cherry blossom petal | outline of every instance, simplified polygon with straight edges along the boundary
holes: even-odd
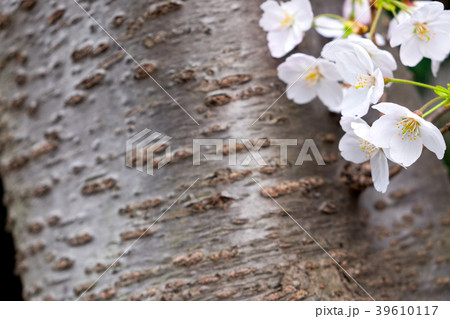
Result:
[[[436,2],[433,1],[421,7],[414,11],[411,17],[412,21],[432,21],[439,17],[442,13],[444,9],[444,5],[441,3],[436,1]]]
[[[389,148],[391,140],[393,136],[398,135],[399,130],[397,127],[397,123],[399,122],[399,118],[394,115],[386,115],[381,117],[372,124],[371,131],[371,142],[375,145],[382,148]]]
[[[433,76],[436,77],[437,77],[442,61],[440,61],[432,60],[431,68]]]
[[[434,153],[435,153],[438,159],[442,159],[444,155],[446,149],[446,145],[443,136],[438,128],[429,122],[424,120],[420,124],[420,135],[422,139],[424,146]]]
[[[423,59],[423,55],[421,54],[420,45],[421,40],[414,36],[403,42],[403,43],[400,48],[400,58],[402,62],[405,66],[411,66],[411,67],[415,66]]]
[[[330,111],[337,113],[341,112],[340,111],[340,107],[343,97],[342,86],[336,81],[325,79],[320,79],[317,85],[317,91],[319,99],[323,102],[324,105],[328,107]]]
[[[374,66],[379,68],[382,72],[384,77],[393,77],[393,71],[397,69],[397,64],[395,59],[390,52],[382,50],[377,50],[375,54],[372,54],[372,59],[374,63]]]
[[[373,91],[370,97],[370,102],[374,104],[378,102],[382,96],[384,92],[384,78],[382,73],[380,69],[376,69],[374,73],[375,80],[376,82],[374,86]]]
[[[336,54],[337,59],[336,66],[339,73],[345,82],[352,85],[356,82],[357,76],[365,73],[363,66],[358,63],[354,54],[347,52],[342,52]]]
[[[287,63],[287,60],[286,62],[279,65],[277,69],[278,73],[278,77],[284,82],[289,85],[299,79],[300,75],[305,71],[301,69],[294,68],[292,64]]]
[[[312,86],[308,86],[306,82],[302,80],[299,80],[289,88],[288,87],[287,94],[286,92],[288,98],[294,101],[295,103],[300,104],[305,104],[311,102],[317,95],[317,90],[316,86],[310,87]]]
[[[363,66],[367,74],[372,74],[374,70],[374,67],[373,62],[368,52],[363,47],[359,46],[355,46],[354,49],[357,59],[358,63]],[[352,62],[355,63],[355,61]]]
[[[371,138],[370,127],[365,121],[359,118],[352,120],[351,127],[356,135],[361,138],[369,142],[371,142]]]
[[[352,86],[347,92],[344,97],[343,101],[341,105],[343,115],[346,116],[361,117],[367,114],[370,104],[370,98],[371,88],[365,87],[367,88],[361,88],[357,89]]]
[[[449,30],[450,28],[450,11],[444,11],[437,20],[431,20],[428,24],[428,25],[431,29],[444,30]]]
[[[272,31],[267,34],[268,44],[271,55],[275,58],[281,58],[297,46],[301,42],[303,38],[303,34],[297,35],[293,34],[289,28],[277,31]]]
[[[343,80],[337,69],[336,64],[331,62],[324,59],[318,59],[318,66],[320,73],[329,79],[333,79],[337,81]]]
[[[346,28],[344,24],[339,20],[324,16],[318,16],[314,21],[315,28],[318,33],[324,37],[329,38],[338,38],[342,36],[345,32]]]
[[[444,34],[436,34],[428,41],[426,45],[420,45],[420,51],[423,56],[431,59],[441,61],[446,58],[450,51],[450,37],[448,33]]]
[[[389,25],[389,28],[387,34],[387,39],[391,39],[394,33],[397,26],[410,19],[411,15],[408,13],[404,11],[400,11],[397,15],[397,16],[392,19]],[[414,6],[411,7],[411,10],[416,10],[415,6],[420,2],[424,2],[422,1],[416,1],[414,5]],[[395,47],[396,45],[392,46]]]
[[[380,68],[384,76],[392,77],[392,71],[397,70],[397,64],[394,58],[390,52],[383,50],[379,49],[371,40],[362,38],[356,35],[349,35],[348,40],[363,47],[369,54],[374,64],[374,68]],[[378,45],[380,43],[377,41]]]
[[[422,155],[423,145],[421,137],[417,137],[414,141],[414,139],[407,138],[397,134],[395,134],[391,137],[390,146],[390,155],[393,160],[394,161],[408,167],[418,160],[417,159]]]
[[[368,51],[373,51],[371,50],[377,49],[377,47],[371,40],[364,38],[363,39],[360,35],[354,34],[352,34],[348,36],[347,40],[352,43],[360,45]]]
[[[360,118],[356,118],[347,116],[343,116],[340,121],[340,124],[344,132],[349,132],[353,131],[352,125],[355,124],[363,123],[367,124],[365,121]]]
[[[336,61],[336,65],[337,69],[343,78],[347,83],[353,84],[358,76],[362,74],[372,74],[373,70],[373,63],[368,53],[361,46],[357,45],[352,45],[352,50],[341,50],[335,53]]]
[[[386,41],[385,37],[381,34],[380,33],[376,33],[375,36],[375,40],[377,44],[377,45],[382,47],[386,45]],[[370,34],[371,33],[366,33],[365,36],[367,38],[369,38]]]
[[[350,51],[353,49],[353,45],[354,45],[352,42],[341,39],[337,39],[326,44],[325,45],[322,50],[321,55],[323,57],[331,61],[336,61],[336,53],[341,52]]]
[[[263,11],[272,12],[277,10],[278,9],[282,9],[277,1],[269,0],[268,0],[266,1],[260,5],[260,7]]]
[[[346,133],[342,138],[339,143],[339,149],[343,158],[348,161],[358,164],[365,163],[368,159],[364,153],[361,148],[360,138],[355,135],[356,134],[350,133]]]
[[[376,190],[382,193],[385,193],[389,184],[389,169],[388,162],[386,157],[382,151],[378,151],[370,159],[372,179]]]
[[[296,53],[287,58],[285,62],[279,65],[277,69],[279,78],[287,84],[291,84],[298,80],[302,75],[305,76],[309,69],[313,67],[317,60],[313,57],[302,53]]]
[[[353,117],[346,116],[342,116],[340,120],[340,125],[344,132],[349,132],[353,131],[353,128],[351,126],[352,123],[355,118]]]
[[[317,61],[318,60],[314,57],[303,53],[295,53],[286,59],[286,63],[287,62],[295,63],[298,67],[299,72],[300,70],[305,71],[311,68]]]
[[[280,23],[285,17],[285,15],[281,9],[280,5],[275,1],[270,0],[263,3],[260,7],[264,12],[259,22],[260,27],[267,31],[274,31],[280,29]]]
[[[294,20],[295,18],[295,24],[299,26],[302,31],[308,31],[311,27],[314,16],[312,9],[311,4],[309,0],[293,0],[289,2],[282,3],[283,8],[287,8],[288,12],[292,12],[295,13]]]
[[[397,25],[397,27],[393,30],[390,42],[391,47],[395,47],[401,44],[407,40],[413,37],[414,33],[414,27],[409,21],[405,21],[404,23]]]
[[[393,115],[398,115],[399,117],[408,115],[411,112],[406,108],[404,107],[394,103],[383,102],[376,105],[373,105],[372,108],[373,108],[384,114],[388,115],[392,114]]]

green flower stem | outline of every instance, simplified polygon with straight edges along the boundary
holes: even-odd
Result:
[[[438,109],[442,106],[449,102],[450,101],[446,99],[446,100],[443,101],[427,112],[422,116],[424,118],[432,113]]]
[[[388,2],[390,2],[401,10],[406,12],[411,15],[412,14],[411,9],[409,6],[404,3],[400,1],[392,0],[388,0]]]
[[[439,96],[431,100],[424,105],[420,109],[421,112],[425,111],[426,109],[436,102],[442,99],[442,97],[439,97]]]
[[[381,2],[378,8],[376,15],[372,24],[371,27],[369,35],[369,39],[372,40],[373,40],[375,34],[376,28],[381,16],[383,9],[382,5],[382,1],[379,2]]]
[[[354,20],[355,18],[356,2],[356,0],[352,0],[352,5],[351,9],[350,20]]]
[[[392,78],[385,78],[385,82],[386,84],[391,83],[400,83],[413,85],[430,89],[434,91],[436,91],[447,92],[434,86],[429,85],[418,82],[408,80]]]

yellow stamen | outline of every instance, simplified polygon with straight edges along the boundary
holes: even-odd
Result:
[[[431,38],[435,33],[430,30],[427,26],[427,23],[418,23],[415,25],[415,29],[414,32],[416,33],[420,40],[425,41],[427,42],[431,40]]]
[[[372,86],[374,85],[376,80],[375,77],[368,75],[359,75],[357,78],[356,82],[353,86],[357,89],[364,88],[368,86]]]
[[[310,87],[314,86],[322,76],[322,75],[317,67],[309,71],[305,78],[307,82],[307,85]]]
[[[281,23],[282,26],[292,26],[294,24],[294,20],[291,15],[290,15],[287,13],[285,13],[285,18]]]
[[[415,120],[416,119],[410,118],[403,118],[400,122],[396,123],[397,128],[401,131],[398,134],[402,140],[407,139],[411,140],[416,140],[417,137],[420,136],[420,123]]]
[[[359,140],[361,151],[365,154],[365,158],[369,159],[371,158],[373,153],[377,150],[377,147],[365,140],[361,139]]]

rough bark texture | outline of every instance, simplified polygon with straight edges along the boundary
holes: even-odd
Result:
[[[275,75],[278,62],[269,56],[264,33],[258,26],[260,1],[114,1],[82,1],[83,7],[123,45],[199,122],[199,127],[151,80],[136,70],[136,66],[73,1],[5,1],[2,5],[0,58],[1,126],[2,175],[7,193],[4,199],[9,209],[9,223],[19,252],[17,269],[23,281],[25,299],[75,300],[130,244],[144,228],[152,224],[195,179],[199,180],[116,265],[112,267],[82,299],[215,300],[219,299],[322,300],[370,299],[272,200],[264,196],[252,177],[271,190],[281,205],[376,299],[447,299],[449,295],[450,188],[444,166],[427,151],[418,163],[394,179],[387,195],[381,195],[369,188],[359,196],[341,182],[340,173],[346,163],[339,158],[337,143],[341,133],[337,116],[330,115],[318,101],[300,107],[283,98],[252,127],[251,123],[285,90]],[[297,138],[300,145],[306,138],[314,138],[326,161],[326,167],[308,163],[301,167],[293,166],[300,147],[292,147],[289,156],[292,165],[277,166],[278,147],[266,147],[262,152],[264,159],[274,162],[272,168],[248,167],[227,167],[227,161],[203,163],[200,167],[192,167],[192,156],[181,151],[191,148],[193,137],[222,138]],[[150,176],[125,167],[125,141],[145,127],[171,136],[171,150],[178,151],[177,160]],[[419,98],[415,91],[396,87],[388,90],[388,99],[414,107]],[[318,56],[323,41],[311,30],[298,50]],[[315,13],[340,11],[341,1],[312,0]],[[247,152],[239,152],[238,163],[247,156]]]

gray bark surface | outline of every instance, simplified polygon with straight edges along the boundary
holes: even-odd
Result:
[[[258,180],[294,218],[377,300],[406,299],[449,299],[450,188],[445,167],[428,150],[417,164],[393,179],[387,194],[382,195],[369,188],[360,195],[343,183],[340,175],[346,163],[339,156],[337,144],[341,134],[337,116],[331,114],[316,100],[306,106],[297,106],[283,97],[252,127],[252,123],[286,88],[277,78],[276,68],[280,62],[271,58],[267,48],[265,34],[258,26],[260,1],[82,1],[82,5],[199,122],[198,126],[150,79],[137,70],[136,66],[73,1],[6,1],[2,3],[0,62],[1,121],[0,126],[1,173],[5,184],[9,223],[18,252],[17,267],[24,285],[24,298],[34,300],[74,300],[98,278],[130,245],[149,226],[198,178],[198,182],[81,298],[89,300],[354,300],[371,299],[251,180]],[[308,162],[300,167],[293,165],[301,146],[292,147],[289,154],[290,166],[277,166],[278,146],[265,147],[260,154],[274,165],[270,169],[257,167],[227,167],[227,161],[203,163],[194,167],[190,153],[193,138],[297,138],[300,146],[305,139],[314,138],[327,163],[324,167]],[[144,127],[174,137],[169,143],[177,159],[150,176],[125,166],[125,141]],[[389,89],[385,99],[413,107],[420,99],[414,90],[397,86]],[[324,42],[310,30],[298,50],[317,56]],[[314,12],[339,12],[342,1],[312,0]],[[249,154],[242,150],[237,156],[240,163]],[[400,69],[399,76],[409,76],[405,69]]]

